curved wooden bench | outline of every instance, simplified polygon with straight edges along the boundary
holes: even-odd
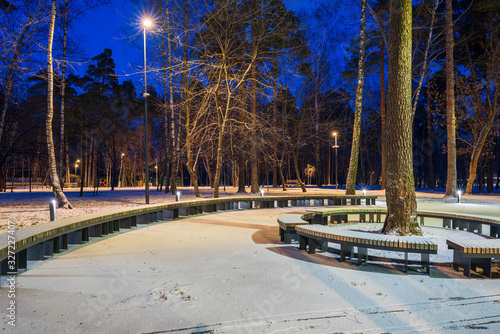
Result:
[[[300,251],[308,249],[308,254],[315,254],[316,248],[320,248],[326,252],[328,242],[340,244],[341,247],[340,252],[341,262],[345,261],[346,254],[351,260],[354,256],[354,247],[358,247],[358,264],[368,260],[367,253],[367,249],[379,249],[387,251],[403,252],[405,269],[407,271],[408,263],[408,253],[417,253],[421,254],[421,262],[427,273],[430,274],[430,254],[437,254],[437,245],[432,240],[422,237],[383,235],[357,231],[338,229],[321,225],[312,225],[308,226],[296,226],[296,231],[300,237],[299,246]]]
[[[142,224],[217,211],[275,207],[275,203],[280,207],[297,206],[324,205],[324,202],[346,204],[348,199],[353,204],[363,199],[374,203],[377,196],[339,195],[296,195],[291,196],[233,196],[224,198],[184,201],[160,205],[142,206],[129,209],[72,217],[16,230],[14,236],[7,232],[0,235],[0,275],[16,274],[18,269],[27,269],[27,261],[34,260],[41,260],[52,257],[54,253],[67,249],[70,244],[80,244],[89,241],[91,237],[100,237]],[[11,260],[15,260],[15,266],[11,268],[9,264]]]
[[[306,210],[308,212],[314,214],[314,218],[311,220],[315,224],[319,224],[324,225],[328,224],[328,217],[331,217],[331,223],[348,223],[348,215],[359,214],[359,222],[367,222],[366,216],[368,215],[368,222],[373,223],[381,223],[381,214],[386,214],[387,210],[385,207],[383,207],[372,205],[366,205],[364,206],[334,207],[315,208]]]
[[[298,241],[298,238],[296,232],[296,227],[302,225],[309,225],[308,219],[311,219],[314,215],[313,213],[304,212],[300,213],[295,213],[283,214],[279,216],[277,220],[278,222],[281,240],[283,242],[286,244],[290,244],[292,239],[293,238]]]
[[[448,248],[453,249],[453,266],[454,270],[459,271],[459,267],[462,267],[464,271],[464,275],[469,278],[471,269],[477,272],[477,267],[483,268],[483,275],[490,278],[492,277],[492,258],[500,258],[500,239],[469,240],[465,241],[459,240],[451,240],[449,239],[446,241]]]
[[[470,278],[470,270],[479,267],[483,269],[483,274],[488,277],[491,277],[492,258],[500,258],[500,240],[493,240],[489,239],[479,240],[473,240],[465,242],[451,238],[446,241],[449,248],[454,250],[453,261],[453,267],[457,272],[461,266],[464,270],[464,275]],[[498,239],[500,230],[500,219],[488,216],[481,216],[469,214],[434,211],[424,211],[420,210],[416,213],[420,219],[420,224],[425,226],[425,218],[435,218],[442,219],[442,226],[445,228],[457,229],[471,232],[482,233],[483,229],[483,224],[488,225],[490,229],[489,235]],[[351,207],[317,208],[306,210],[308,212],[314,214],[313,218],[303,216],[313,223],[323,225],[328,224],[328,217],[332,217],[332,222],[336,223],[343,222],[348,223],[348,215],[356,214],[360,214],[360,222],[366,222],[366,215],[369,214],[368,222],[380,222],[380,215],[386,214],[386,208],[366,205],[368,206]],[[297,222],[302,219],[298,214],[294,219]],[[308,224],[296,224],[296,226],[303,225]],[[376,214],[377,219],[374,218]]]

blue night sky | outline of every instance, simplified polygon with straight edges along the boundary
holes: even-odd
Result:
[[[113,52],[113,56],[116,66],[115,71],[118,76],[120,81],[127,80],[131,80],[137,83],[141,78],[142,74],[139,70],[137,73],[137,67],[142,65],[143,57],[141,44],[138,48],[132,46],[125,36],[135,33],[141,34],[141,36],[138,40],[142,41],[142,35],[141,31],[137,31],[137,24],[140,20],[141,12],[145,12],[145,9],[139,9],[127,0],[112,0],[111,4],[91,11],[74,23],[74,31],[77,36],[83,38],[81,47],[87,59],[90,59],[100,53],[106,48],[110,48]],[[284,0],[288,7],[295,11],[308,10],[321,5],[321,1],[315,0]],[[86,63],[76,70],[82,75],[86,69]],[[337,26],[338,22],[333,24],[337,19],[332,17],[332,24]],[[343,56],[341,51],[339,55],[340,61],[342,61]],[[127,35],[124,31],[128,31]]]

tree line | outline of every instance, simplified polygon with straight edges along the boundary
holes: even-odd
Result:
[[[77,60],[78,50],[66,32],[79,15],[102,5],[105,1],[11,1],[1,7],[2,43],[2,79],[0,127],[0,181],[4,192],[11,181],[27,173],[38,180],[59,178],[61,188],[78,178],[82,193],[84,186],[141,186],[150,181],[160,191],[175,193],[178,186],[192,186],[199,197],[199,185],[210,185],[218,198],[220,186],[232,186],[244,193],[247,185],[255,195],[264,184],[286,190],[288,181],[295,180],[305,193],[307,179],[319,187],[334,183],[334,169],[338,171],[338,182],[346,187],[346,193],[354,193],[356,185],[387,187],[387,168],[398,164],[387,161],[386,148],[400,141],[383,143],[391,133],[402,129],[387,110],[397,95],[390,87],[391,56],[389,51],[401,34],[390,27],[391,8],[396,11],[395,2],[361,0],[356,4],[339,1],[317,2],[307,10],[292,7],[281,0],[141,1],[136,4],[151,14],[153,26],[147,29],[149,128],[150,179],[145,181],[144,158],[144,93],[134,81],[120,80],[115,72],[112,50],[108,49],[90,59],[84,75],[77,75],[68,64]],[[447,196],[456,196],[456,190],[492,192],[499,179],[498,91],[499,19],[500,4],[493,0],[464,1],[424,0],[404,2],[403,8],[410,6],[410,95],[411,125],[399,137],[409,139],[412,186],[447,190]],[[52,19],[55,26],[54,71],[42,58],[49,48],[33,46],[47,44]],[[136,29],[129,28],[130,45],[142,48],[143,27],[139,22]],[[338,133],[338,165],[334,166],[333,131]],[[49,90],[51,72],[54,78],[54,91]],[[52,136],[54,155],[47,143]]]

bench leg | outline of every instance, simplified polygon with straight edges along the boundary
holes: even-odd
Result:
[[[472,259],[471,263],[471,267],[475,268],[479,267],[483,269],[483,275],[489,278],[492,278],[492,269],[491,258],[479,258],[475,259]],[[477,269],[474,270],[477,271]]]
[[[289,231],[284,231],[283,240],[284,244],[291,244],[291,232]]]
[[[320,242],[318,240],[310,238],[309,241],[309,245],[308,254],[316,254],[316,248],[320,247]]]
[[[453,267],[455,271],[459,271],[459,267],[462,267],[464,271],[464,275],[469,278],[470,278],[471,260],[470,258],[464,257],[462,252],[458,250],[454,249],[453,262]]]
[[[306,250],[306,247],[308,243],[308,238],[301,235],[299,237],[299,250]]]
[[[358,266],[361,266],[363,262],[367,262],[368,258],[367,252],[367,248],[358,246]]]
[[[344,262],[345,261],[346,253],[348,253],[351,259],[352,255],[352,246],[344,245],[346,244],[341,244],[340,255],[340,262]]]
[[[408,252],[404,252],[404,263],[405,273],[408,273]]]
[[[427,274],[430,275],[430,254],[426,253],[422,253],[421,256],[421,262],[425,269]]]

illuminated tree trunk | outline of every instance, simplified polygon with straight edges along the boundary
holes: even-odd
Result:
[[[47,107],[46,130],[46,135],[49,159],[49,164],[50,180],[53,191],[56,197],[58,207],[62,207],[68,209],[72,209],[71,205],[67,199],[61,187],[57,170],[57,164],[55,156],[55,152],[52,125],[54,111],[53,100],[53,82],[54,78],[53,67],[52,50],[56,12],[56,0],[52,0],[51,13],[47,48],[47,77],[48,81],[47,96]]]
[[[390,5],[389,34],[389,46],[388,50],[389,68],[387,110],[387,127],[389,131],[385,134],[384,143],[386,147],[386,184],[387,214],[383,229],[384,234],[394,230],[399,234],[419,233],[419,229],[416,217],[417,206],[415,193],[413,173],[412,140],[412,109],[411,66],[412,38],[412,0],[391,0]]]
[[[356,180],[358,167],[360,143],[361,137],[361,118],[363,99],[363,94],[365,71],[366,28],[366,18],[367,4],[365,0],[362,3],[360,38],[358,68],[358,77],[355,106],[355,112],[353,130],[353,136],[351,148],[351,154],[347,179],[346,182],[346,195],[354,195],[355,193]]]
[[[386,115],[385,78],[385,70],[384,47],[384,41],[385,40],[381,39],[379,54],[380,66],[380,79],[381,101],[380,107],[381,123],[381,137],[384,138],[386,131]],[[383,191],[386,187],[386,180],[385,176],[386,172],[386,149],[384,144],[382,142],[381,149],[381,188]]]
[[[431,103],[432,100],[431,95],[431,90],[429,78],[429,73],[427,68],[427,74],[426,72],[427,78],[427,156],[428,160],[429,180],[428,184],[430,189],[433,190],[435,189],[435,179],[433,161],[433,152],[434,148],[433,137],[433,129],[432,122]]]
[[[455,84],[454,79],[454,65],[453,52],[454,48],[452,8],[452,0],[446,0],[446,104],[447,126],[447,181],[445,197],[456,197],[457,185],[456,151],[456,129],[455,106],[455,99],[454,88]]]

